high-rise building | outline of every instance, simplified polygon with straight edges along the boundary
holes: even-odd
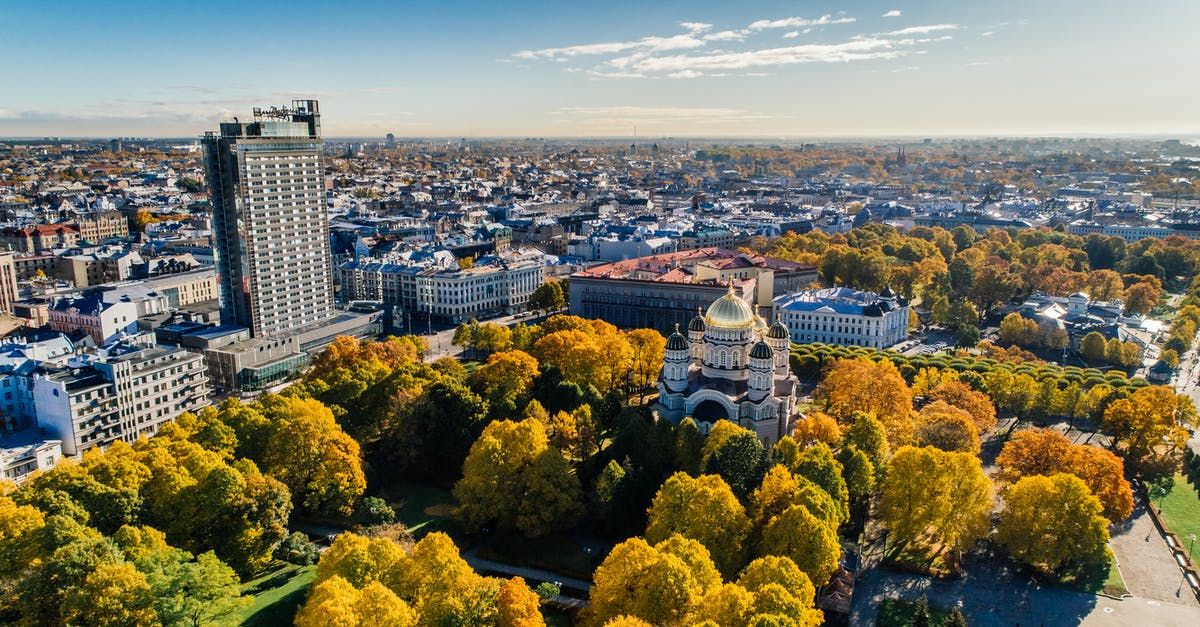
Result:
[[[207,132],[203,139],[206,174],[213,211],[212,229],[223,323],[248,326],[254,337],[279,337],[293,330],[318,323],[332,316],[333,291],[330,264],[330,236],[324,196],[320,119],[317,100],[293,100],[290,107],[254,108],[252,122],[221,123],[219,132]]]

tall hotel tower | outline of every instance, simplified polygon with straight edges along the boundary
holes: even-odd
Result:
[[[253,109],[253,122],[220,123],[220,133],[208,131],[203,138],[205,170],[213,211],[212,228],[219,286],[222,323],[247,326],[254,337],[279,337],[301,327],[314,326],[332,315],[333,292],[330,265],[330,235],[325,203],[319,109],[316,100],[294,100],[289,108]]]

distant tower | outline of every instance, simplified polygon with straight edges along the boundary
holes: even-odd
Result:
[[[907,164],[905,148],[902,144],[898,149],[897,158],[897,164],[902,167],[906,166]]]
[[[326,214],[320,119],[316,100],[293,100],[291,107],[255,109],[253,123],[221,123],[219,132],[208,131],[202,139],[207,184],[211,194],[212,228],[222,323],[247,326],[255,338],[285,335],[291,330],[325,320],[332,315],[333,288],[329,261],[331,257],[328,218]]]
[[[395,146],[395,137],[393,133],[388,133],[386,136],[386,145],[390,147]]]

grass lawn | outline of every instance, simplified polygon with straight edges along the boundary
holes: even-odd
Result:
[[[1165,496],[1161,497],[1155,494],[1151,494],[1152,501],[1159,506],[1162,517],[1167,526],[1179,539],[1185,549],[1191,546],[1191,555],[1193,562],[1200,562],[1200,542],[1192,543],[1190,535],[1194,534],[1200,539],[1200,485],[1190,482],[1185,475],[1177,473],[1174,478],[1174,484]]]
[[[451,517],[451,508],[455,500],[449,490],[417,483],[399,482],[388,487],[386,499],[396,510],[398,518],[414,536],[419,537],[433,531],[450,531]]]
[[[1062,587],[1092,594],[1102,593],[1118,597],[1128,592],[1115,561],[1111,560],[1103,567],[1084,572],[1066,572],[1055,582],[1049,582]]]
[[[548,570],[583,580],[589,580],[596,565],[593,561],[593,557],[585,552],[578,543],[561,534],[557,534],[532,540],[518,536],[493,538],[486,547],[482,547],[479,551],[481,557],[510,564]]]
[[[893,546],[887,548],[883,562],[894,569],[921,574],[937,578],[943,578],[951,576],[956,573],[956,567],[952,561],[954,556],[948,552],[938,552],[937,548],[914,544],[910,544],[899,547]]]
[[[299,567],[292,565],[288,565],[244,584],[243,591],[248,594],[253,594],[254,603],[238,617],[239,624],[249,626],[261,626],[290,625],[316,574],[316,566]]]
[[[875,627],[908,627],[913,619],[916,609],[917,603],[895,599],[887,599],[882,602],[877,610]],[[950,611],[930,605],[931,625],[942,625],[950,615]]]

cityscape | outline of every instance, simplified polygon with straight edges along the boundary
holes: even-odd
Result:
[[[262,6],[71,3],[58,49],[33,54],[62,17],[41,4],[10,7],[16,29],[0,49],[21,60],[0,100],[0,595],[2,625],[156,625],[721,627],[1119,625],[1200,625],[1200,125],[1195,115],[1198,5],[1100,3],[1082,14],[1072,3],[655,3],[552,7],[521,1],[508,4]],[[134,24],[142,38],[80,42]],[[320,37],[302,44],[294,35],[319,23]],[[74,63],[72,94],[56,82]]]

